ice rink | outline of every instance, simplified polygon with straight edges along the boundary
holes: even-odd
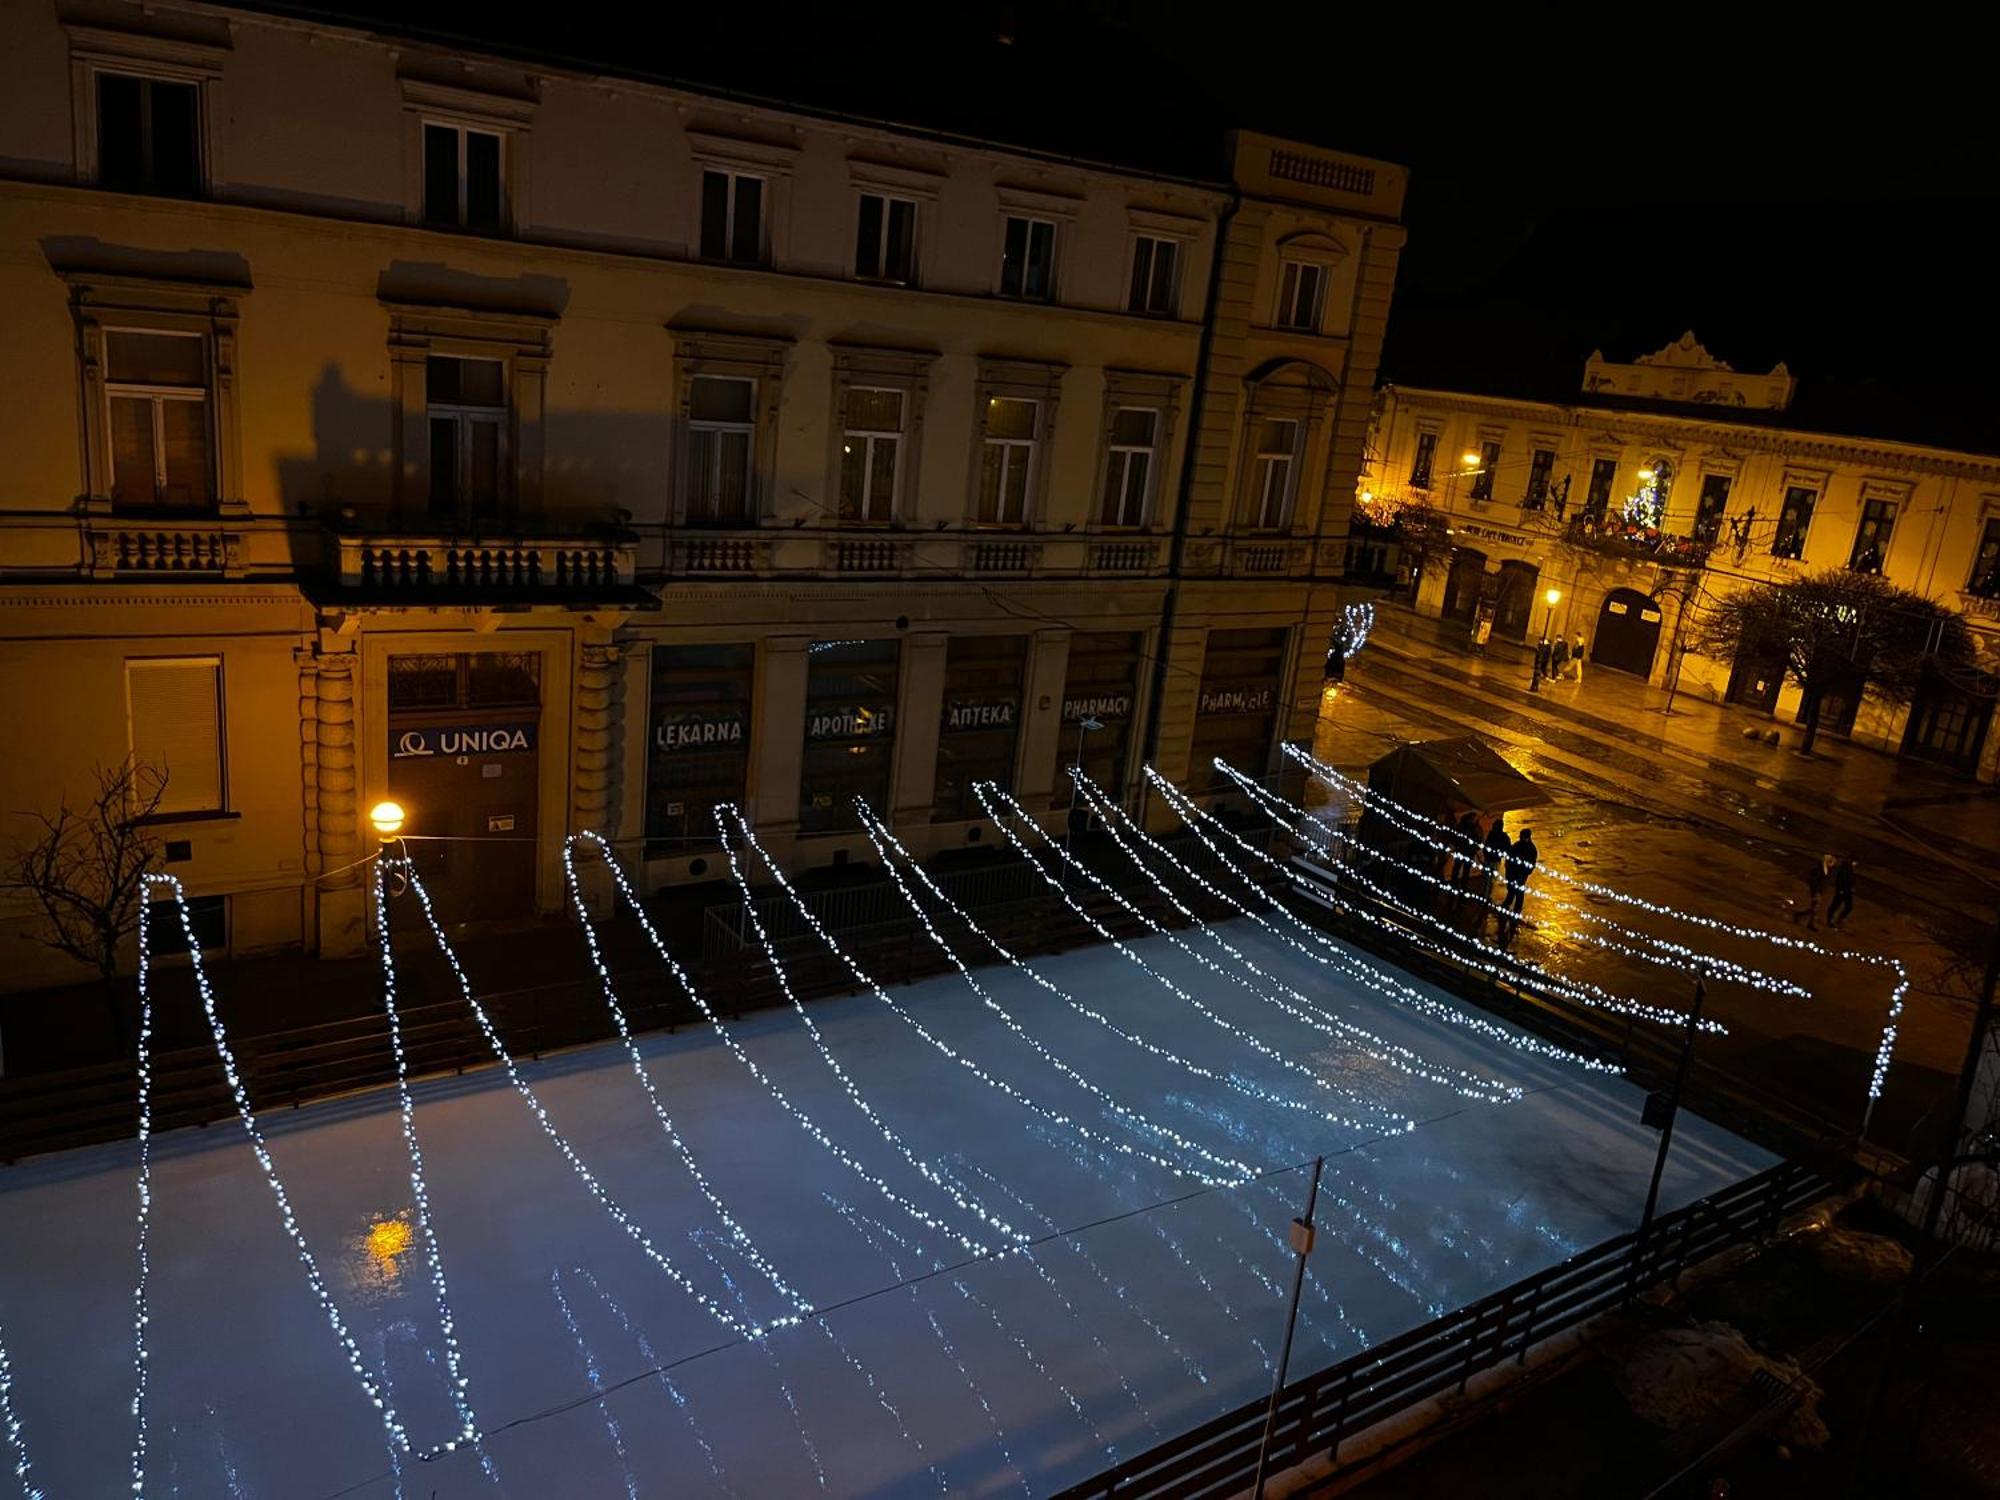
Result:
[[[1099,947],[1034,962],[1056,991],[997,963],[975,977],[1047,1054],[1033,1050],[955,974],[889,992],[960,1064],[870,993],[806,1007],[855,1091],[845,1089],[793,1011],[762,1012],[728,1028],[791,1110],[706,1028],[640,1040],[660,1104],[736,1228],[702,1194],[617,1045],[522,1065],[551,1124],[658,1256],[652,1258],[588,1188],[501,1070],[418,1085],[414,1115],[477,1445],[427,1462],[396,1449],[314,1297],[261,1170],[234,1120],[157,1138],[153,1152],[146,1494],[261,1497],[1047,1494],[1268,1390],[1292,1268],[1284,1225],[1304,1204],[1310,1158],[1326,1155],[1320,1226],[1292,1370],[1301,1375],[1635,1225],[1658,1137],[1639,1123],[1639,1089],[1508,1041],[1520,1035],[1452,1002],[1476,1027],[1450,1025],[1363,981],[1297,930],[1238,921],[1181,937],[1211,968],[1163,938]],[[0,1172],[0,1329],[11,1361],[11,1418],[48,1500],[131,1493],[136,1149],[131,1143],[46,1157]],[[269,1116],[272,1157],[342,1318],[420,1452],[460,1428],[394,1089]],[[1763,1168],[1770,1156],[1704,1121],[1682,1116],[1662,1205],[1682,1204]],[[742,1329],[804,1305],[816,1310],[797,1325],[747,1340]],[[219,974],[220,1013],[255,1004]],[[406,982],[405,1005],[449,998]],[[1242,1165],[1273,1175],[1227,1186]],[[472,970],[475,990],[507,982]]]

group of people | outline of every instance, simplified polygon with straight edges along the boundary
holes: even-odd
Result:
[[[1828,929],[1839,930],[1853,912],[1855,860],[1850,856],[1838,856],[1827,852],[1808,866],[1805,875],[1807,898],[1803,903],[1793,902],[1793,920],[1817,930],[1820,901],[1831,886],[1832,896],[1827,902],[1826,919]]]
[[[1506,893],[1497,910],[1496,938],[1502,948],[1510,946],[1521,925],[1526,887],[1540,856],[1529,827],[1510,840],[1505,828],[1504,815],[1496,816],[1482,837],[1479,814],[1468,810],[1454,825],[1462,847],[1469,852],[1447,857],[1449,890],[1445,920],[1455,926],[1462,926],[1475,938],[1483,935],[1497,878],[1503,880]]]
[[[1573,643],[1567,642],[1559,635],[1552,641],[1545,638],[1538,644],[1536,654],[1539,673],[1544,679],[1581,681],[1586,650],[1582,632],[1575,632]]]

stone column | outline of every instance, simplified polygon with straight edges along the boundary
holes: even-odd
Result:
[[[1074,752],[1073,731],[1066,743],[1061,716],[1070,640],[1073,632],[1067,628],[1037,630],[1032,638],[1023,689],[1022,718],[1017,765],[1018,782],[1017,795],[1023,806],[1034,812],[1050,807],[1053,799],[1067,805],[1069,791],[1068,762]]]
[[[747,799],[749,816],[761,835],[789,837],[797,828],[810,636],[772,636],[764,640],[752,713],[753,754]]]
[[[616,836],[622,741],[622,675],[619,670],[621,647],[614,643],[588,643],[582,646],[576,688],[573,812],[573,831],[594,831],[609,837]]]
[[[895,766],[891,792],[895,827],[928,828],[935,796],[936,768],[942,709],[948,635],[942,632],[913,633],[904,643],[901,658],[898,720],[895,726]]]
[[[365,918],[364,870],[349,867],[361,856],[358,799],[359,770],[355,726],[356,658],[352,652],[329,652],[317,657],[314,768],[316,827],[321,871],[328,872],[319,882],[317,947],[322,958],[361,953]]]

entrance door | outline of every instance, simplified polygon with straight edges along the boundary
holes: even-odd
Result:
[[[1525,561],[1506,561],[1500,567],[1494,633],[1516,640],[1525,640],[1535,605],[1539,574],[1536,565]]]
[[[1905,755],[1938,761],[1966,771],[1975,769],[1993,712],[1993,698],[1982,698],[1939,677],[1935,672],[1927,672],[1912,707],[1903,745]]]
[[[407,848],[442,923],[512,921],[533,914],[535,904],[540,658],[533,654],[490,652],[390,657],[389,794],[405,808]]]
[[[1818,719],[1818,732],[1844,735],[1851,734],[1865,690],[1865,678],[1857,671],[1847,673],[1826,688],[1821,696]],[[1804,723],[1804,704],[1802,700],[1796,722]]]
[[[1485,574],[1485,555],[1474,550],[1462,549],[1453,553],[1443,603],[1442,616],[1447,619],[1472,620],[1478,608]]]
[[[1651,596],[1632,589],[1616,589],[1607,595],[1601,607],[1596,632],[1591,645],[1591,659],[1596,663],[1645,678],[1649,677],[1660,634],[1662,617],[1660,607]]]
[[[1784,681],[1784,668],[1781,660],[1741,652],[1734,662],[1725,700],[1764,713],[1773,713]]]

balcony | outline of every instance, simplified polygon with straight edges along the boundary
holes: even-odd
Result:
[[[93,517],[87,530],[88,571],[92,577],[239,577],[243,572],[243,534],[219,520],[152,521],[139,518]]]
[[[1632,525],[1617,518],[1584,516],[1573,517],[1564,532],[1566,544],[1607,556],[1669,568],[1694,569],[1704,567],[1715,545],[1714,541],[1663,533],[1654,528]]]
[[[330,526],[332,579],[308,590],[319,603],[379,606],[645,607],[657,601],[636,583],[638,537],[614,527],[461,534],[343,521]]]

